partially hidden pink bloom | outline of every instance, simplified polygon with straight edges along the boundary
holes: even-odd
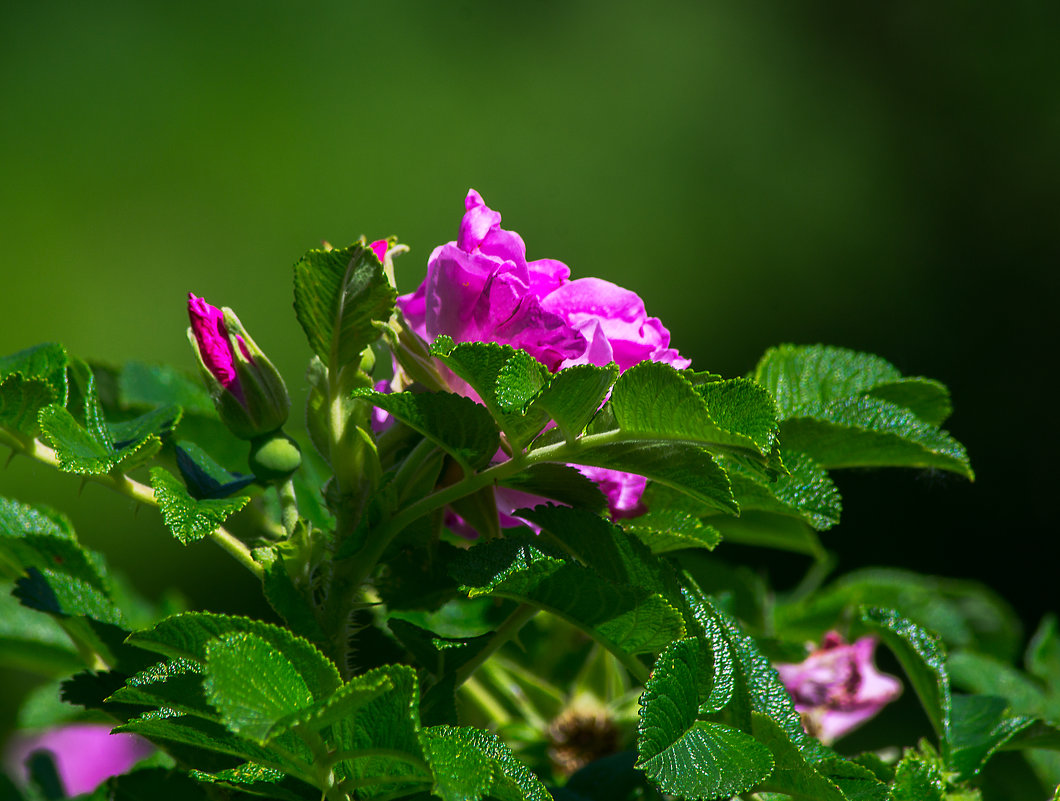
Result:
[[[848,645],[837,631],[829,631],[820,644],[802,663],[775,665],[782,681],[792,697],[807,732],[828,744],[863,724],[902,693],[902,683],[896,678],[878,671],[874,662],[875,639],[867,635]]]
[[[551,258],[527,262],[525,245],[519,234],[501,228],[501,215],[488,207],[473,188],[467,195],[458,239],[436,248],[429,258],[426,278],[415,292],[397,298],[397,304],[412,330],[429,342],[444,334],[457,342],[478,341],[499,342],[527,351],[553,371],[579,364],[605,365],[614,361],[622,372],[643,360],[661,361],[683,370],[690,362],[669,346],[670,334],[658,319],[647,315],[643,301],[636,293],[599,278],[571,279],[568,266]],[[630,516],[643,511],[640,501],[647,481],[641,476],[598,468],[578,467],[601,486],[614,516]],[[507,514],[532,495],[507,501],[504,489],[497,491],[502,525],[522,524]],[[452,390],[474,397],[469,388],[456,378],[450,382]]]
[[[18,735],[7,744],[4,757],[5,769],[23,781],[29,780],[25,762],[34,752],[43,750],[52,753],[58,774],[69,797],[91,792],[109,777],[125,773],[134,765],[154,751],[154,747],[141,737],[127,733],[111,734],[108,724],[78,723],[63,726],[31,736]]]
[[[388,247],[388,241],[384,239],[372,242],[369,246],[380,262],[384,260]]]

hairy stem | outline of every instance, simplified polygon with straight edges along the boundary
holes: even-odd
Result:
[[[285,532],[288,538],[293,534],[299,520],[299,512],[297,498],[292,478],[288,478],[281,484],[276,487],[281,507],[281,520]]]

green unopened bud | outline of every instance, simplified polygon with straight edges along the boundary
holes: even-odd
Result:
[[[259,437],[251,441],[251,447],[248,459],[249,467],[259,481],[266,483],[283,481],[296,471],[301,464],[302,459],[300,449],[296,442],[282,431]]]

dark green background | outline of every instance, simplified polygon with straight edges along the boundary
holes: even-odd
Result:
[[[935,376],[951,386],[957,410],[948,427],[969,446],[978,482],[916,472],[851,474],[841,479],[847,507],[843,525],[824,536],[845,567],[884,562],[990,582],[1018,604],[1029,625],[1057,603],[1054,560],[1042,551],[1057,534],[1049,516],[1057,417],[1052,389],[1060,207],[1060,5],[1054,3],[600,2],[195,2],[7,3],[0,5],[0,259],[3,276],[0,352],[57,339],[78,355],[117,362],[133,358],[194,366],[184,333],[187,290],[233,308],[286,375],[297,405],[307,346],[291,311],[291,265],[309,247],[396,234],[413,249],[397,263],[402,290],[417,285],[432,247],[455,237],[467,187],[475,187],[527,241],[530,258],[561,258],[577,276],[599,275],[638,291],[697,368],[742,375],[771,344],[826,342],[879,352],[908,373]],[[257,604],[254,586],[222,552],[206,543],[182,549],[162,530],[156,514],[91,484],[78,498],[78,480],[17,460],[0,477],[0,493],[53,504],[73,517],[84,541],[107,552],[151,596],[189,570],[193,602],[249,612]],[[791,561],[723,548],[718,553],[758,559],[784,581]]]

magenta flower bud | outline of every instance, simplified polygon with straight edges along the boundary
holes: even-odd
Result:
[[[35,751],[49,751],[53,757],[59,777],[68,797],[91,792],[108,778],[125,773],[134,765],[154,751],[153,746],[141,737],[126,733],[110,734],[111,726],[106,724],[78,723],[63,726],[34,735],[16,735],[6,746],[4,758],[5,768],[11,775],[28,782],[28,772],[24,763]]]
[[[875,639],[870,636],[863,637],[848,645],[837,631],[829,631],[820,644],[801,664],[775,664],[782,681],[794,700],[796,709],[802,717],[804,727],[808,733],[829,744],[874,717],[884,706],[897,698],[902,692],[901,682],[896,678],[878,671],[874,662]]]
[[[429,258],[426,278],[415,292],[398,298],[397,305],[411,329],[428,343],[445,334],[457,342],[480,341],[497,342],[525,350],[554,372],[569,366],[588,363],[603,366],[614,361],[622,371],[644,360],[661,361],[682,370],[691,363],[670,346],[670,334],[657,318],[648,317],[642,299],[633,292],[597,278],[571,280],[568,266],[551,258],[527,262],[525,244],[518,234],[501,228],[501,214],[487,207],[478,192],[469,190],[457,240],[436,248]],[[641,476],[598,468],[578,467],[586,475],[598,483],[608,500],[613,517],[632,516],[645,511],[640,500],[647,482]],[[507,489],[496,492],[503,525],[523,524],[507,514],[514,506],[506,501]],[[450,390],[474,397],[465,383],[449,374]],[[520,494],[514,501],[524,506],[544,501]]]
[[[233,311],[226,307],[220,309],[189,293],[188,310],[191,325],[188,330],[189,339],[197,356],[203,376],[222,421],[237,437],[253,439],[276,432],[287,420],[290,402],[282,377],[246,331]]]
[[[372,242],[369,246],[380,262],[384,261],[388,247],[388,241],[384,239]]]

